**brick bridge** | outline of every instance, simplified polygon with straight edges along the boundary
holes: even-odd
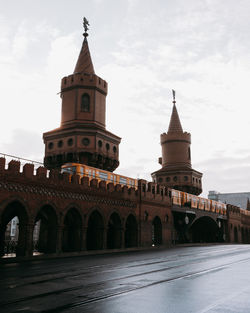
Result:
[[[237,207],[228,206],[227,215],[222,217],[218,214],[184,207],[178,207],[171,204],[171,191],[163,186],[140,179],[138,190],[124,186],[108,184],[104,181],[99,182],[95,179],[90,180],[86,177],[81,178],[77,175],[72,176],[71,183],[67,173],[62,174],[54,170],[49,171],[43,167],[39,167],[35,172],[33,164],[25,164],[22,169],[19,161],[13,160],[6,164],[5,158],[0,158],[0,251],[3,256],[6,248],[6,227],[13,217],[18,216],[19,232],[16,250],[16,256],[32,256],[35,251],[45,254],[52,253],[58,255],[65,253],[80,252],[88,250],[119,249],[138,247],[150,247],[154,245],[161,245],[167,247],[179,242],[207,241],[249,242],[250,230],[250,216]],[[34,229],[38,222],[40,223],[39,232],[39,238],[35,250],[34,243]],[[211,235],[198,235],[205,224]],[[188,221],[184,219],[188,216]]]

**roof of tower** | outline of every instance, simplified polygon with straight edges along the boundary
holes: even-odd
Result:
[[[89,49],[88,44],[86,37],[85,36],[82,46],[77,62],[74,70],[74,74],[77,73],[84,73],[95,74],[95,73],[91,57]]]
[[[175,101],[174,100],[173,110],[172,108],[172,113],[169,125],[168,132],[169,133],[178,132],[182,132],[183,134],[183,131],[179,117],[175,103]]]

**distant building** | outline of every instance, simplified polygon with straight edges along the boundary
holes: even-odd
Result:
[[[209,191],[208,198],[209,199],[214,200],[233,205],[238,206],[244,209],[250,209],[249,205],[250,193],[250,192],[229,193],[222,193],[215,191]]]

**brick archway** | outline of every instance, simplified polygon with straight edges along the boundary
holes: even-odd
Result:
[[[155,245],[161,245],[162,243],[162,226],[161,219],[157,216],[153,219],[152,224],[152,244]]]
[[[130,214],[127,218],[125,226],[125,247],[137,247],[138,243],[138,227],[136,219],[134,215],[132,214]]]
[[[44,253],[52,253],[56,252],[57,232],[58,224],[56,212],[52,206],[47,204],[42,207],[39,211],[36,217],[35,222],[35,226],[38,222],[40,223],[38,239],[37,248],[38,251]]]
[[[110,217],[109,219],[107,231],[107,248],[110,249],[116,249],[121,248],[122,242],[121,243],[122,235],[122,228],[121,219],[117,212],[113,212]]]
[[[86,239],[87,246],[87,250],[96,250],[103,249],[103,245],[104,225],[104,221],[102,215],[96,210],[94,211],[93,211],[89,217],[88,221],[87,234],[87,241]]]
[[[62,251],[65,252],[80,251],[81,249],[82,237],[82,219],[80,214],[76,208],[70,208],[67,212],[64,218],[63,230],[62,247]]]
[[[5,239],[7,224],[15,217],[19,218],[18,219],[18,238],[16,238],[16,245],[14,250],[13,251],[16,255],[17,256],[24,256],[26,253],[26,248],[27,244],[26,240],[26,236],[28,220],[28,215],[25,207],[21,202],[17,200],[14,200],[8,204],[7,205],[4,210],[1,217],[0,228],[0,255],[2,256],[5,254],[6,250],[6,237]]]

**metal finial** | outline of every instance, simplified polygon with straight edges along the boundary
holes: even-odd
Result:
[[[88,21],[84,16],[83,21],[84,32],[83,35],[85,38],[86,39],[88,35],[87,31],[89,30],[88,25],[89,27],[89,22]]]
[[[175,90],[172,89],[173,99],[173,103],[175,104],[176,103],[175,98],[175,94],[176,94]]]

